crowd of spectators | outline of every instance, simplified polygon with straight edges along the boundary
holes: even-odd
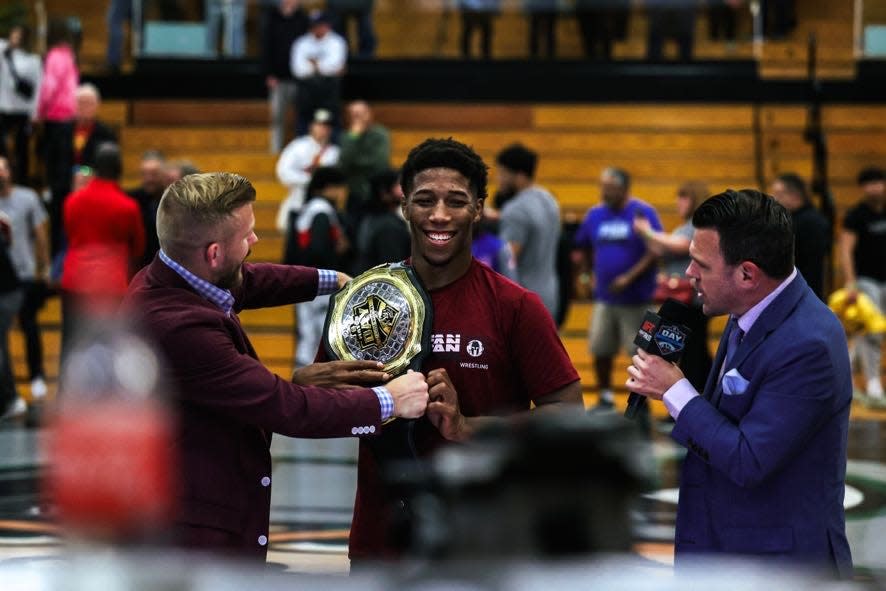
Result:
[[[370,105],[359,99],[342,108],[340,87],[348,59],[347,20],[357,20],[359,57],[371,57],[378,42],[370,20],[374,2],[328,2],[328,11],[306,12],[298,0],[282,0],[266,7],[263,61],[270,98],[272,127],[270,149],[279,155],[275,174],[288,191],[276,218],[276,227],[285,237],[284,262],[318,265],[355,275],[377,264],[408,257],[410,239],[398,205],[402,197],[396,170],[392,170],[390,132],[375,120]],[[125,224],[107,207],[108,231],[96,230],[97,223],[86,223],[88,240],[113,236],[124,248],[122,277],[151,262],[159,249],[155,224],[158,204],[166,186],[197,169],[188,161],[168,161],[157,149],[144,152],[140,165],[141,185],[124,192],[119,186],[122,163],[115,130],[100,118],[101,94],[94,84],[80,84],[72,37],[64,21],[51,21],[45,60],[28,51],[28,29],[16,26],[0,44],[0,148],[10,187],[27,192],[31,159],[28,148],[35,123],[42,127],[40,159],[48,192],[41,203],[48,213],[27,218],[32,265],[13,264],[24,299],[15,309],[26,336],[32,396],[38,399],[46,390],[36,312],[47,292],[59,287],[69,303],[80,288],[66,263],[80,256],[83,221],[96,204],[88,196],[111,195],[124,211]],[[612,166],[602,172],[600,205],[591,208],[573,236],[559,233],[561,212],[555,197],[534,181],[538,154],[521,144],[504,147],[497,157],[498,192],[484,210],[475,245],[475,255],[541,297],[551,315],[562,325],[575,277],[588,288],[596,304],[589,341],[602,407],[612,406],[612,360],[620,348],[632,353],[634,332],[644,310],[652,304],[662,283],[679,275],[686,262],[692,210],[704,196],[699,183],[687,183],[677,192],[677,207],[685,223],[667,235],[654,208],[630,193],[630,172]],[[818,297],[828,296],[833,227],[812,205],[804,180],[794,173],[778,175],[769,190],[791,212],[797,233],[796,265]],[[882,307],[882,277],[870,272],[870,253],[883,244],[876,222],[882,214],[882,172],[866,171],[859,178],[865,197],[842,230],[840,263],[847,289],[864,292]],[[611,57],[612,42],[624,35],[627,6],[619,1],[587,3],[577,0],[573,6],[587,55],[603,59]],[[697,3],[648,3],[651,53],[662,39],[673,35],[684,52]],[[526,0],[524,7],[531,19],[532,56],[555,55],[555,20],[563,15],[563,3]],[[461,1],[464,54],[470,54],[472,28],[480,31],[481,54],[489,58],[492,16],[501,8],[497,0]],[[734,16],[742,1],[710,2],[711,33],[729,39],[734,35]],[[882,398],[882,387],[873,357],[880,341],[870,338],[859,341],[859,356],[865,368],[868,396]],[[765,6],[775,36],[786,33],[794,22],[792,8],[781,1]],[[295,139],[285,145],[288,105],[296,108]],[[701,350],[694,375],[706,375],[711,356]],[[315,310],[299,322],[300,327],[318,326],[323,313]],[[63,323],[69,329],[77,314],[66,304]],[[50,261],[43,263],[43,232]],[[8,222],[11,237],[22,229]],[[297,364],[310,362],[306,351]]]

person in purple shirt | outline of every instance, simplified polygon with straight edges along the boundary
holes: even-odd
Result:
[[[589,344],[600,395],[598,409],[609,410],[614,406],[611,379],[613,360],[621,344],[629,355],[634,353],[633,341],[644,314],[651,302],[655,287],[656,255],[649,250],[641,236],[634,230],[634,218],[645,217],[654,230],[660,231],[662,226],[654,207],[630,195],[630,175],[620,168],[608,167],[601,174],[601,194],[603,203],[590,209],[575,236],[576,257],[584,277],[591,268],[594,277],[593,310],[589,340]]]

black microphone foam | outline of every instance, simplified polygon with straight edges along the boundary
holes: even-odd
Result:
[[[634,342],[637,347],[652,355],[658,356],[672,362],[678,362],[691,332],[687,327],[690,322],[692,312],[690,308],[684,304],[672,299],[667,299],[661,306],[657,314],[647,311]],[[634,419],[647,400],[645,396],[630,391],[624,417]]]

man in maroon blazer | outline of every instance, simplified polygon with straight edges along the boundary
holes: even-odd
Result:
[[[409,373],[376,388],[356,387],[357,383],[382,383],[390,378],[371,362],[338,362],[312,365],[294,375],[295,384],[269,372],[260,362],[237,317],[238,310],[292,304],[334,291],[348,278],[333,271],[282,265],[244,263],[256,239],[253,206],[255,190],[246,178],[227,173],[191,174],[168,187],[158,208],[157,225],[161,251],[151,264],[131,281],[125,304],[165,361],[178,415],[179,429],[175,443],[181,470],[174,532],[175,542],[184,547],[222,552],[264,561],[267,551],[271,487],[270,439],[273,432],[300,437],[332,437],[370,435],[379,430],[382,421],[392,416],[414,418],[423,415],[429,398],[423,374]],[[352,385],[347,391],[334,388]]]

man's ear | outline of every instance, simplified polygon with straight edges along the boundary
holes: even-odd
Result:
[[[482,219],[482,215],[484,210],[484,205],[485,199],[477,199],[477,210],[474,217],[474,222],[478,222]]]
[[[204,249],[204,259],[207,265],[211,269],[216,269],[220,263],[221,251],[220,243],[212,242]]]
[[[739,281],[743,286],[752,287],[756,287],[759,283],[763,275],[762,270],[754,263],[750,261],[743,261],[738,265],[737,272],[739,275]]]

